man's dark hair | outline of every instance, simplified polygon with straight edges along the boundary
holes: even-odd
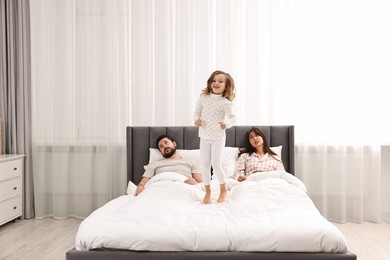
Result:
[[[164,134],[163,134],[159,136],[156,141],[156,146],[158,149],[158,143],[164,138],[168,138],[170,141],[175,142],[174,138],[168,135]]]

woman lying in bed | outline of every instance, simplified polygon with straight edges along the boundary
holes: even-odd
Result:
[[[248,176],[256,172],[284,171],[285,171],[281,158],[274,153],[270,148],[262,131],[258,128],[252,128],[246,132],[245,139],[245,147],[244,151],[240,156],[237,161],[233,178],[240,182],[246,180]]]

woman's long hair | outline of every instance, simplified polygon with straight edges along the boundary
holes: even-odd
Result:
[[[271,150],[263,133],[259,128],[253,127],[245,133],[245,145],[244,149],[240,151],[240,155],[243,153],[247,153],[251,154],[256,152],[256,150],[251,144],[249,140],[249,137],[252,132],[253,132],[257,135],[262,137],[263,141],[263,152],[266,153],[267,153],[276,159],[274,156],[276,156],[276,153]]]

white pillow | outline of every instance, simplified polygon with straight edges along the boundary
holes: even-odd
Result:
[[[161,153],[158,149],[154,148],[149,148],[149,161],[148,165],[149,164],[155,161],[163,159],[163,157]]]
[[[277,157],[278,155],[280,159],[282,158],[281,153],[282,150],[282,146],[279,146],[275,147],[270,147],[271,150],[275,153],[276,153]]]
[[[137,187],[132,181],[129,181],[128,183],[127,190],[127,194],[130,195],[134,195]]]
[[[250,175],[247,178],[248,181],[258,181],[269,178],[279,178],[283,179],[289,183],[301,189],[305,192],[307,191],[305,184],[299,179],[293,175],[284,171],[271,171],[269,172],[257,172]]]
[[[225,172],[225,176],[227,177],[231,177],[234,175],[235,165],[238,158],[239,150],[239,148],[237,147],[224,147],[224,151],[222,159],[222,167]]]
[[[183,159],[193,160],[199,163],[200,165],[200,150],[198,149],[189,150],[181,149],[177,149],[178,153],[179,152]],[[155,161],[164,159],[159,149],[155,148],[149,148],[150,153],[149,156],[149,164]],[[146,169],[147,165],[143,167]]]

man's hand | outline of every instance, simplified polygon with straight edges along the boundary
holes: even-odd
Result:
[[[140,194],[144,189],[144,185],[143,184],[139,184],[139,186],[138,184],[134,195],[136,196]]]
[[[186,184],[195,185],[199,183],[193,178],[189,178],[184,181]]]

